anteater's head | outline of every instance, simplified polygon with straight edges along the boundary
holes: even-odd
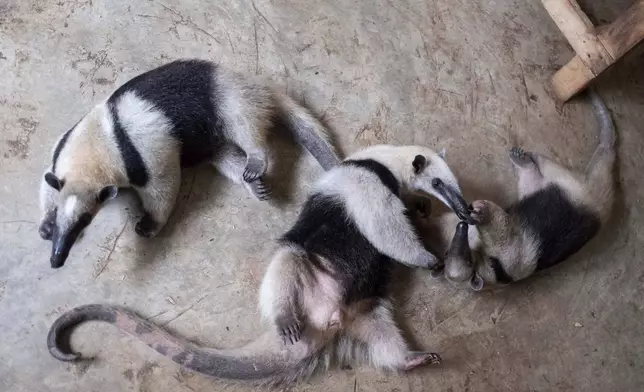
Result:
[[[103,204],[117,195],[119,189],[113,185],[103,186],[94,184],[90,181],[86,182],[72,181],[67,182],[48,171],[44,178],[47,184],[58,192],[55,223],[50,234],[52,242],[52,251],[50,260],[52,268],[59,268],[63,266],[73,245],[81,233],[90,223]]]
[[[449,281],[458,286],[468,285],[474,290],[478,291],[487,286],[510,283],[513,279],[512,274],[522,273],[522,262],[527,257],[532,257],[536,251],[535,244],[521,235],[521,226],[516,217],[510,214],[493,202],[486,200],[477,200],[470,205],[470,219],[476,226],[478,241],[476,250],[470,249],[467,226],[462,222],[458,225],[447,256],[445,271],[445,276]]]
[[[462,195],[461,189],[455,176],[443,157],[443,153],[439,154],[430,149],[424,148],[419,148],[414,155],[410,165],[408,164],[407,171],[407,186],[412,192],[432,195],[442,202],[457,214],[460,219],[470,221],[468,207]]]
[[[377,145],[366,149],[356,154],[355,157],[372,158],[386,165],[399,180],[406,191],[423,195],[430,195],[435,197],[455,212],[463,220],[470,221],[468,206],[464,199],[456,177],[444,159],[444,152],[438,153],[429,148],[414,145],[403,146]]]

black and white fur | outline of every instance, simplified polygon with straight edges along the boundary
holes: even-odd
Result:
[[[326,136],[324,126],[306,109],[284,94],[209,62],[200,60],[179,60],[141,74],[121,86],[105,101],[99,104],[56,142],[53,152],[53,162],[44,175],[40,191],[41,204],[44,215],[39,228],[41,238],[54,240],[50,265],[55,268],[62,266],[79,233],[87,226],[105,201],[115,197],[120,187],[134,187],[142,202],[145,216],[136,224],[136,233],[146,237],[155,236],[166,223],[175,203],[181,182],[181,167],[207,162],[214,164],[220,172],[236,183],[242,183],[260,200],[268,199],[270,191],[263,178],[267,168],[267,135],[277,117],[290,128],[295,139],[309,150],[326,170],[338,163],[339,159]]]
[[[538,271],[560,263],[578,251],[594,236],[610,217],[614,199],[613,167],[616,158],[615,143],[615,129],[608,110],[597,93],[591,91],[589,95],[595,113],[599,121],[599,144],[584,173],[576,173],[540,155],[517,148],[510,149],[510,158],[518,173],[518,186],[519,200],[505,209],[488,200],[477,200],[471,204],[471,217],[477,226],[469,226],[451,214],[433,219],[428,236],[436,235],[438,228],[443,228],[441,242],[446,245],[452,237],[446,257],[444,275],[450,281],[458,285],[467,285],[478,291],[485,285],[505,284],[526,278]]]
[[[80,355],[63,351],[59,346],[59,335],[65,330],[85,320],[100,320],[109,322],[134,335],[156,350],[188,368],[211,376],[242,380],[259,380],[272,385],[289,384],[309,376],[317,369],[328,367],[331,362],[343,364],[366,362],[378,368],[397,371],[408,370],[423,364],[440,362],[440,356],[431,353],[411,351],[394,321],[390,290],[392,268],[397,261],[415,267],[431,268],[437,265],[438,259],[424,248],[409,219],[401,197],[416,192],[435,196],[462,212],[467,209],[454,175],[441,157],[428,148],[416,147],[375,146],[355,154],[323,175],[310,194],[294,226],[283,236],[267,270],[261,286],[259,304],[262,315],[273,327],[266,335],[243,349],[222,351],[197,347],[178,340],[134,313],[120,308],[90,305],[73,310],[59,318],[50,329],[48,344],[52,356],[64,361],[76,360]]]

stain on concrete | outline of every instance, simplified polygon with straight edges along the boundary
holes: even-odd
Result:
[[[97,78],[93,80],[93,82],[99,85],[103,85],[103,86],[107,85],[111,85],[115,82],[114,81],[106,79],[107,78]]]
[[[387,137],[387,125],[390,118],[391,109],[383,100],[377,105],[376,110],[371,120],[366,124],[361,127],[354,140],[360,145],[364,147],[376,144],[381,144],[386,143]]]
[[[16,50],[15,55],[15,63],[18,68],[21,68],[25,63],[29,61],[30,57],[28,52],[24,50]]]
[[[132,369],[128,369],[122,373],[125,379],[131,382],[135,381],[134,380],[134,374]]]
[[[136,376],[138,380],[141,380],[151,375],[155,371],[153,370],[159,367],[158,363],[152,362],[148,362],[146,361],[144,365],[137,371]]]
[[[20,133],[15,139],[9,140],[6,142],[9,148],[8,152],[11,156],[26,159],[29,152],[29,145],[31,138],[39,124],[40,123],[32,118],[18,118],[18,124],[21,129]]]
[[[85,375],[91,366],[92,364],[92,360],[86,359],[70,364],[70,368],[77,377],[81,377]]]
[[[155,383],[155,377],[153,374],[155,369],[160,367],[157,363],[151,362],[146,361],[143,367],[137,372],[136,376],[138,383],[138,390],[141,392],[153,392],[157,390],[154,385]]]

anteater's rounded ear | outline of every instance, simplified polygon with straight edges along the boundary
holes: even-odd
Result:
[[[422,155],[417,155],[414,159],[413,163],[412,164],[414,168],[414,172],[417,174],[421,172],[425,166],[426,164],[426,158]]]
[[[472,278],[470,282],[470,284],[471,288],[475,291],[479,291],[483,288],[484,284],[484,282],[480,275],[477,273],[475,273]]]
[[[44,179],[47,183],[49,185],[53,188],[58,191],[60,191],[63,186],[63,181],[59,180],[53,173],[49,172],[47,172],[44,177]]]
[[[103,203],[109,200],[114,198],[118,193],[118,189],[117,187],[113,185],[108,185],[110,186],[105,186],[99,193],[98,199],[100,203]]]

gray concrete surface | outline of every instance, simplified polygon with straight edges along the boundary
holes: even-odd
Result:
[[[315,107],[334,128],[346,152],[376,143],[415,143],[447,148],[447,158],[458,174],[469,198],[491,197],[502,203],[514,199],[514,175],[504,152],[514,143],[547,154],[572,167],[583,167],[594,147],[594,121],[586,104],[576,100],[562,107],[554,102],[546,82],[550,74],[569,59],[572,52],[537,0],[464,1],[460,0],[336,0],[320,1],[250,0],[214,1],[0,0],[0,391],[233,391],[246,389],[192,374],[107,325],[84,325],[73,335],[73,346],[98,359],[85,365],[63,365],[49,356],[44,342],[47,329],[60,313],[78,304],[101,302],[127,305],[183,336],[212,346],[231,347],[249,341],[261,327],[255,305],[258,286],[275,238],[292,223],[304,194],[321,170],[307,154],[285,153],[278,171],[290,171],[290,162],[296,162],[292,199],[283,206],[260,203],[207,168],[186,172],[180,203],[169,226],[153,241],[136,238],[133,226],[139,211],[134,200],[124,196],[101,212],[60,271],[48,267],[49,245],[37,236],[37,187],[55,139],[119,84],[143,71],[176,57],[193,56],[218,60],[234,68],[273,79]],[[599,89],[613,113],[619,130],[619,201],[613,224],[571,261],[530,280],[496,292],[476,295],[457,290],[420,272],[411,275],[412,289],[398,298],[401,318],[419,346],[442,353],[446,364],[396,377],[364,368],[332,371],[294,389],[301,391],[640,391],[644,383],[644,269],[642,265],[643,182],[644,51],[640,48],[600,79]],[[587,2],[595,20],[612,19],[629,1]]]

